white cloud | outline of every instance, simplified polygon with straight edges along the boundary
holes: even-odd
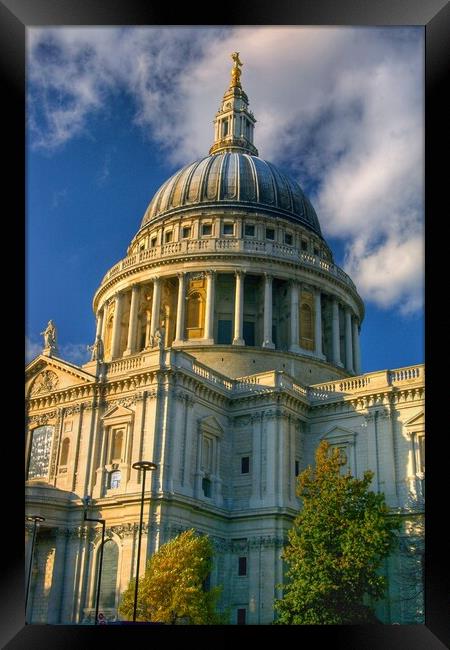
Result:
[[[90,353],[87,344],[83,343],[67,343],[67,344],[60,346],[59,354],[60,358],[64,359],[77,365],[82,365],[88,362],[90,358]]]
[[[30,362],[41,353],[43,348],[42,343],[38,343],[32,340],[26,336],[25,339],[25,361],[27,365]]]
[[[257,120],[255,143],[262,157],[286,167],[305,188],[316,208],[325,237],[341,238],[346,246],[345,268],[351,275],[364,298],[388,309],[397,305],[404,314],[422,308],[423,274],[423,38],[417,30],[398,28],[281,27],[273,28],[244,27],[231,29],[183,28],[150,28],[122,29],[110,28],[30,29],[30,123],[35,145],[51,149],[82,133],[89,134],[89,116],[99,110],[110,110],[109,94],[125,90],[135,103],[135,122],[164,149],[171,163],[181,165],[206,154],[212,142],[212,122],[228,82],[231,65],[230,52],[238,50],[244,63],[242,80]]]
[[[90,357],[90,353],[86,344],[82,343],[68,343],[58,347],[58,354],[59,358],[66,360],[76,365],[81,365],[89,361]],[[27,336],[25,338],[25,358],[26,364],[30,363],[33,359],[42,353],[43,347],[43,342],[38,342]]]

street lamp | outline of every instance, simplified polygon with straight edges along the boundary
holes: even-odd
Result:
[[[157,469],[157,465],[149,461],[142,460],[134,463],[132,467],[137,470],[143,472],[142,487],[141,500],[140,519],[138,541],[137,561],[136,572],[135,594],[134,597],[133,622],[136,622],[137,602],[138,592],[139,570],[140,561],[141,541],[143,518],[144,497],[146,473],[148,471]]]
[[[36,515],[26,516],[26,521],[33,521],[33,532],[31,548],[30,553],[30,558],[28,575],[27,584],[25,604],[25,616],[26,618],[28,600],[30,584],[31,580],[32,566],[34,550],[36,535],[37,527],[38,523],[45,521],[44,517]]]
[[[94,624],[98,625],[99,603],[101,584],[102,570],[103,558],[103,552],[105,537],[105,525],[106,523],[104,519],[87,518],[88,508],[91,502],[91,498],[88,494],[82,499],[84,506],[84,521],[99,523],[102,525],[102,536],[100,548],[99,568],[98,572],[97,585],[96,601],[95,618]]]

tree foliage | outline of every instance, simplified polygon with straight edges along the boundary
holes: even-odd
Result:
[[[203,587],[212,568],[213,546],[211,540],[206,536],[198,536],[193,529],[182,533],[162,546],[148,561],[145,573],[139,580],[138,595],[137,620],[142,621],[162,622],[169,624],[215,624],[224,622],[224,615],[217,613],[215,609],[217,601],[220,595],[221,587],[215,587],[208,591]],[[119,608],[119,614],[127,619],[132,620],[134,602],[135,580],[132,579],[123,595]]]
[[[275,603],[279,624],[344,624],[376,622],[373,612],[365,601],[382,598],[386,585],[386,579],[378,573],[381,563],[394,547],[400,523],[397,517],[390,515],[383,494],[377,494],[369,490],[373,474],[367,470],[361,480],[341,473],[341,461],[338,449],[330,450],[330,445],[324,440],[316,450],[316,468],[309,467],[299,476],[297,494],[302,500],[302,507],[288,535],[289,542],[283,552],[283,558],[288,566],[286,574],[288,583],[280,588],[284,589],[283,597]]]

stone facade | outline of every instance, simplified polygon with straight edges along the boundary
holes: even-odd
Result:
[[[214,152],[204,162],[182,169],[155,195],[125,258],[108,271],[93,299],[97,326],[91,361],[80,368],[57,357],[57,347],[47,347],[26,368],[27,444],[26,512],[44,516],[35,545],[27,618],[28,622],[83,623],[93,619],[101,528],[83,522],[83,495],[91,495],[90,517],[104,518],[106,526],[100,607],[109,619],[116,617],[119,598],[135,572],[142,478],[131,465],[142,458],[159,466],[147,478],[140,572],[144,571],[146,559],[177,532],[192,527],[212,537],[216,551],[211,583],[223,585],[221,607],[231,609],[233,623],[267,624],[273,621],[273,601],[284,576],[280,554],[299,504],[295,491],[297,474],[314,461],[314,452],[322,438],[341,449],[348,469],[358,477],[368,468],[374,472],[373,489],[384,492],[392,511],[405,514],[401,548],[385,565],[390,578],[389,595],[378,607],[379,616],[387,623],[421,622],[420,560],[423,549],[424,451],[424,366],[360,374],[359,332],[365,308],[351,279],[334,263],[313,209],[299,188],[268,164],[263,168],[252,141],[254,120],[236,74],[216,119]],[[27,528],[28,561],[32,528]],[[272,205],[266,185],[271,177]]]

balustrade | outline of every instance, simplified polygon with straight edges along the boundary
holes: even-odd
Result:
[[[129,269],[139,264],[161,258],[175,257],[183,253],[200,254],[209,251],[213,253],[217,251],[233,251],[237,253],[264,253],[268,256],[280,259],[290,259],[300,264],[319,269],[336,277],[356,291],[356,287],[348,275],[337,266],[319,257],[303,251],[299,251],[296,247],[275,242],[256,240],[221,238],[212,239],[186,240],[168,243],[145,250],[125,258],[112,267],[104,277],[101,284],[103,284],[124,270]]]

